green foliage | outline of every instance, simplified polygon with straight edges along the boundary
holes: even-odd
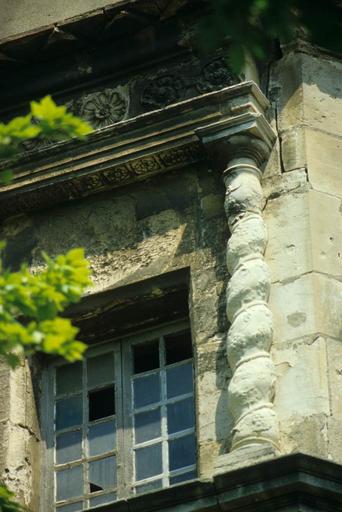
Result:
[[[0,484],[0,512],[24,512],[25,510],[22,506],[13,500],[14,494],[7,489],[3,484]]]
[[[199,23],[197,34],[197,43],[203,50],[212,50],[228,43],[228,56],[231,65],[236,72],[240,72],[243,66],[246,54],[248,53],[259,59],[265,58],[272,40],[279,39],[283,42],[287,42],[299,31],[304,29],[306,35],[313,43],[333,51],[342,52],[341,23],[341,4],[339,0],[208,0],[210,7],[210,14]]]
[[[40,274],[32,275],[27,266],[23,265],[19,272],[12,273],[5,270],[0,275],[0,353],[13,368],[17,365],[22,355],[29,355],[37,351],[59,355],[70,361],[74,361],[81,358],[86,346],[82,343],[76,340],[78,329],[71,325],[71,320],[58,316],[69,304],[77,302],[80,298],[86,286],[90,284],[88,264],[84,258],[83,249],[73,249],[65,255],[60,255],[54,260],[45,255],[46,268]]]
[[[66,106],[57,106],[50,96],[46,96],[39,103],[35,101],[31,102],[31,115],[39,122],[38,126],[40,131],[39,135],[44,135],[45,137],[52,138],[56,140],[63,140],[67,138],[78,137],[82,137],[90,133],[91,129],[87,123],[67,112]]]
[[[12,273],[3,268],[0,259],[0,355],[13,369],[17,366],[21,358],[39,351],[63,357],[71,362],[82,358],[86,345],[76,339],[78,329],[72,325],[69,319],[59,316],[65,308],[80,299],[86,287],[91,284],[88,263],[85,259],[83,249],[72,249],[65,255],[60,255],[53,259],[44,254],[45,268],[41,273],[33,275],[26,264],[19,271]],[[49,95],[38,102],[32,102],[30,114],[12,120],[6,124],[0,123],[0,158],[13,162],[20,151],[20,145],[23,141],[37,137],[47,138],[58,141],[74,137],[83,137],[91,132],[91,126],[66,111],[66,107],[56,105]],[[14,495],[4,485],[0,483],[0,512],[24,512],[24,508],[13,500]],[[13,177],[12,171],[7,170],[0,173],[0,183],[8,183]],[[0,251],[5,247],[5,243],[0,241]]]
[[[21,143],[29,139],[39,137],[57,141],[64,140],[75,137],[81,138],[90,133],[92,130],[89,124],[68,112],[65,106],[57,106],[50,96],[46,96],[39,102],[32,101],[30,107],[31,111],[28,115],[17,117],[6,124],[0,122],[0,160],[14,160],[20,151],[20,147]],[[13,178],[12,172],[8,170],[0,172],[0,182],[7,183]]]

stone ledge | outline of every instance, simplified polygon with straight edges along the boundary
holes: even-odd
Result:
[[[300,506],[312,507],[307,510],[335,512],[342,509],[342,466],[325,460],[298,453],[262,462],[254,465],[215,476],[212,481],[194,481],[148,494],[119,501],[111,505],[95,508],[99,512],[147,512],[168,510],[178,512],[217,512],[228,511],[261,512],[283,510],[294,512],[301,510]]]

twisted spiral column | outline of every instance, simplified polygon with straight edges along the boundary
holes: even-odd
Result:
[[[227,316],[231,325],[227,337],[227,353],[228,361],[233,373],[228,390],[229,405],[234,421],[232,449],[255,443],[266,443],[277,447],[278,435],[278,423],[273,404],[276,377],[275,368],[270,356],[270,349],[273,335],[272,316],[268,303],[271,282],[269,270],[264,258],[267,241],[267,230],[262,216],[263,198],[260,167],[269,153],[267,145],[259,139],[248,136],[238,135],[231,137],[226,143],[230,158],[223,176],[226,189],[225,210],[231,235],[227,245],[227,267],[231,277],[227,289]]]
[[[225,203],[225,210],[231,235],[227,244],[227,265],[230,277],[226,292],[226,310],[230,326],[227,336],[227,353],[228,361],[233,373],[228,389],[228,405],[233,419],[232,450],[255,445],[266,445],[277,451],[278,447],[278,421],[273,405],[276,377],[275,368],[270,356],[270,349],[273,335],[272,316],[268,303],[271,282],[269,269],[264,257],[267,241],[267,230],[262,215],[264,203],[261,183],[262,165],[269,156],[271,145],[252,134],[213,134],[201,130],[201,138],[223,175],[226,190]]]

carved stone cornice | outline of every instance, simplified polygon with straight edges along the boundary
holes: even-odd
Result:
[[[268,303],[271,282],[269,269],[264,257],[267,241],[267,230],[262,216],[263,196],[261,181],[263,166],[269,155],[275,140],[276,136],[262,113],[242,113],[238,118],[222,120],[197,129],[197,133],[207,150],[209,155],[222,173],[226,188],[225,209],[231,235],[227,244],[227,266],[230,277],[226,293],[226,309],[230,327],[227,336],[226,346],[228,362],[233,372],[228,388],[228,405],[234,421],[232,436],[232,450],[242,449],[246,458],[250,457],[249,452],[259,445],[267,447],[276,453],[278,449],[278,421],[273,406],[275,383],[275,369],[270,353],[273,333],[272,316]]]
[[[253,82],[245,82],[221,90],[205,94],[98,130],[82,141],[75,140],[58,143],[31,153],[23,154],[18,160],[14,168],[15,178],[11,184],[0,188],[0,215],[3,217],[23,211],[47,207],[62,201],[71,200],[136,182],[167,171],[181,168],[206,159],[206,155],[198,136],[201,130],[208,129],[217,123],[224,125],[226,130],[236,132],[247,126],[251,134],[256,133],[264,127],[271,142],[272,135],[264,115],[269,103]]]
[[[263,113],[259,112],[244,112],[238,116],[218,121],[199,128],[196,132],[219,170],[224,171],[228,162],[238,158],[252,159],[256,162],[257,166],[260,166],[266,161],[273,146],[276,136],[274,132]]]

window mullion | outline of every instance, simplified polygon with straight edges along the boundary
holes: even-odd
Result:
[[[166,364],[165,355],[165,348],[164,339],[161,335],[159,339],[160,363],[161,392],[161,423],[162,445],[162,453],[163,475],[163,487],[169,486],[169,479],[168,475],[169,469],[169,465],[167,433],[167,412],[166,399],[167,401],[166,379],[165,362]]]
[[[88,495],[88,471],[89,473],[87,458],[88,454],[87,451],[87,429],[88,411],[87,388],[87,360],[88,359],[84,358],[82,368],[82,380],[83,378],[82,387],[83,411],[82,434],[82,455],[83,463],[82,461],[83,471],[83,476],[84,496]],[[89,501],[84,499],[86,507],[89,505]]]
[[[131,380],[132,372],[132,357],[130,344],[121,342],[118,346],[120,355],[118,367],[119,376],[118,381],[118,406],[117,423],[118,443],[117,447],[118,451],[118,490],[119,498],[123,498],[128,497],[131,493],[132,480],[134,479],[133,470],[133,422],[132,399],[132,384]]]

